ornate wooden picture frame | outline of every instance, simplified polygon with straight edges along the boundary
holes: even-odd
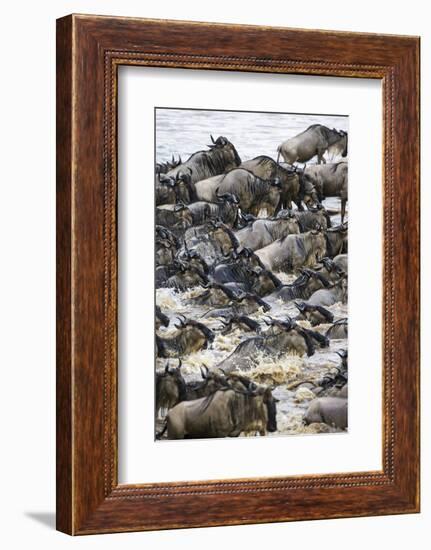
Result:
[[[419,39],[414,37],[138,19],[72,15],[57,20],[57,528],[68,534],[83,534],[269,522],[419,512]],[[382,471],[198,482],[127,485],[118,484],[117,389],[117,72],[120,65],[292,74],[381,79],[383,92],[384,277],[383,284],[383,412]]]

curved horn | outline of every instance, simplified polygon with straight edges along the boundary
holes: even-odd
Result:
[[[177,367],[177,369],[181,369],[182,365],[182,361],[181,358],[178,358],[179,363]]]
[[[207,379],[206,378],[205,370],[204,372],[202,365],[200,368],[201,375],[203,379]]]
[[[211,133],[210,136],[210,137],[213,144],[215,144],[216,143]]]

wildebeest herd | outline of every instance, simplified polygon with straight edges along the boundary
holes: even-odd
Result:
[[[210,137],[211,143],[184,161],[180,157],[157,163],[155,177],[155,235],[156,335],[155,427],[157,439],[209,438],[274,433],[310,433],[345,430],[347,426],[347,389],[348,367],[347,338],[347,261],[348,225],[346,208],[348,196],[347,132],[313,124],[297,135],[280,144],[275,159],[265,155],[243,160],[227,137]],[[326,162],[326,153],[338,156],[338,162]]]

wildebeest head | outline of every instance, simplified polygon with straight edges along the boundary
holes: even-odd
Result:
[[[215,337],[214,333],[204,324],[194,320],[188,319],[182,315],[177,315],[179,323],[174,325],[177,329],[183,332],[187,332],[188,337],[192,339],[199,335],[199,332],[205,339],[204,349],[208,344],[213,342]]]
[[[291,318],[287,316],[284,320],[279,319],[275,319],[271,317],[266,317],[263,319],[266,325],[270,327],[267,332],[267,334],[278,334],[281,332],[288,332],[292,330],[295,326],[294,322]]]
[[[242,330],[251,330],[257,333],[261,332],[260,331],[260,326],[258,322],[244,315],[233,315],[226,321],[222,319],[221,321],[224,327],[221,332],[223,335],[228,333],[235,328],[235,325],[242,328]]]
[[[210,371],[206,365],[202,365],[200,368],[202,378],[204,382],[205,392],[208,395],[215,392],[219,389],[224,387],[228,387],[228,382],[224,373],[219,370],[212,370]]]
[[[304,315],[306,311],[306,304],[303,302],[294,301],[294,304],[296,308],[297,308],[299,312],[299,316],[296,318],[305,319],[305,315]]]
[[[308,235],[310,235],[312,250],[313,248],[313,257],[316,262],[320,262],[321,259],[326,256],[326,251],[327,245],[325,235],[320,228],[309,231]]]
[[[257,295],[253,293],[244,293],[243,295],[237,298],[237,303],[246,306],[248,309],[257,307],[258,308],[262,307],[263,311],[268,311],[271,309],[269,305]]]
[[[236,259],[241,261],[251,270],[259,268],[263,270],[265,269],[265,267],[260,259],[251,248],[245,247],[237,251],[237,255]]]
[[[219,194],[219,188],[217,188],[216,191],[216,196],[218,200],[218,202],[223,203],[228,203],[238,205],[240,201],[236,195],[232,193],[225,193]]]
[[[232,230],[225,224],[219,220],[212,220],[209,225],[209,232],[210,236],[213,241],[217,246],[221,252],[222,256],[228,256],[240,245]]]
[[[182,363],[180,358],[177,368],[171,368],[167,362],[163,373],[157,373],[156,378],[156,409],[163,408],[170,408],[176,405],[177,403],[186,399],[186,385],[183,377],[181,373],[181,369]]]
[[[169,176],[168,176],[164,173],[158,173],[157,176],[158,176],[158,180],[161,185],[166,185],[166,186],[174,188],[175,186],[175,179]]]
[[[268,417],[268,421],[267,428],[268,432],[273,432],[277,431],[276,407],[277,399],[273,396],[271,388],[267,387],[264,391],[263,396],[263,400],[267,407]]]
[[[328,150],[329,153],[332,153],[332,155],[341,155],[342,157],[346,157],[348,152],[348,134],[343,130],[338,130],[334,128],[328,132],[330,132],[330,138]]]
[[[169,326],[170,321],[168,316],[164,314],[161,310],[160,306],[156,305],[155,307],[156,327],[165,326],[165,327]]]
[[[276,404],[279,401],[273,396],[271,387],[257,386],[253,383],[251,383],[248,389],[249,393],[254,396],[261,396],[264,404],[267,410],[267,423],[266,428],[268,432],[273,432],[277,431]]]
[[[191,168],[187,168],[187,171],[178,171],[175,177],[175,181],[176,193],[177,201],[185,204],[189,204],[194,201],[196,197],[194,185],[192,182],[192,174],[193,172]]]
[[[312,182],[308,180],[305,175],[301,177],[300,192],[300,197],[304,203],[308,208],[315,208],[320,202],[318,193],[315,187]]]
[[[175,256],[176,251],[172,244],[169,240],[156,239],[156,247],[155,254],[156,266],[167,265],[171,264]]]
[[[169,279],[173,285],[168,285],[179,289],[184,290],[197,286],[208,283],[208,278],[204,272],[190,263],[181,261],[178,258],[172,262],[177,271],[175,275]]]
[[[340,130],[339,133],[340,133],[342,137],[341,140],[343,148],[342,151],[341,155],[342,157],[346,157],[348,153],[348,133],[342,130]]]
[[[257,268],[252,271],[254,278],[252,288],[254,292],[260,296],[263,296],[272,292],[276,289],[282,286],[281,282],[271,271],[264,269]]]
[[[209,274],[209,269],[208,265],[204,259],[196,250],[188,248],[186,240],[184,242],[184,250],[182,256],[189,267],[192,267],[205,274]]]
[[[212,135],[210,136],[212,143],[207,146],[212,150],[219,153],[223,156],[225,164],[225,172],[226,172],[240,165],[241,163],[241,159],[238,154],[233,144],[224,136],[219,136],[215,141]]]

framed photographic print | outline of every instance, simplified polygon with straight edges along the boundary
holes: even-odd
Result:
[[[123,18],[71,15],[57,21],[57,528],[69,535],[419,512],[419,39],[414,37]]]

